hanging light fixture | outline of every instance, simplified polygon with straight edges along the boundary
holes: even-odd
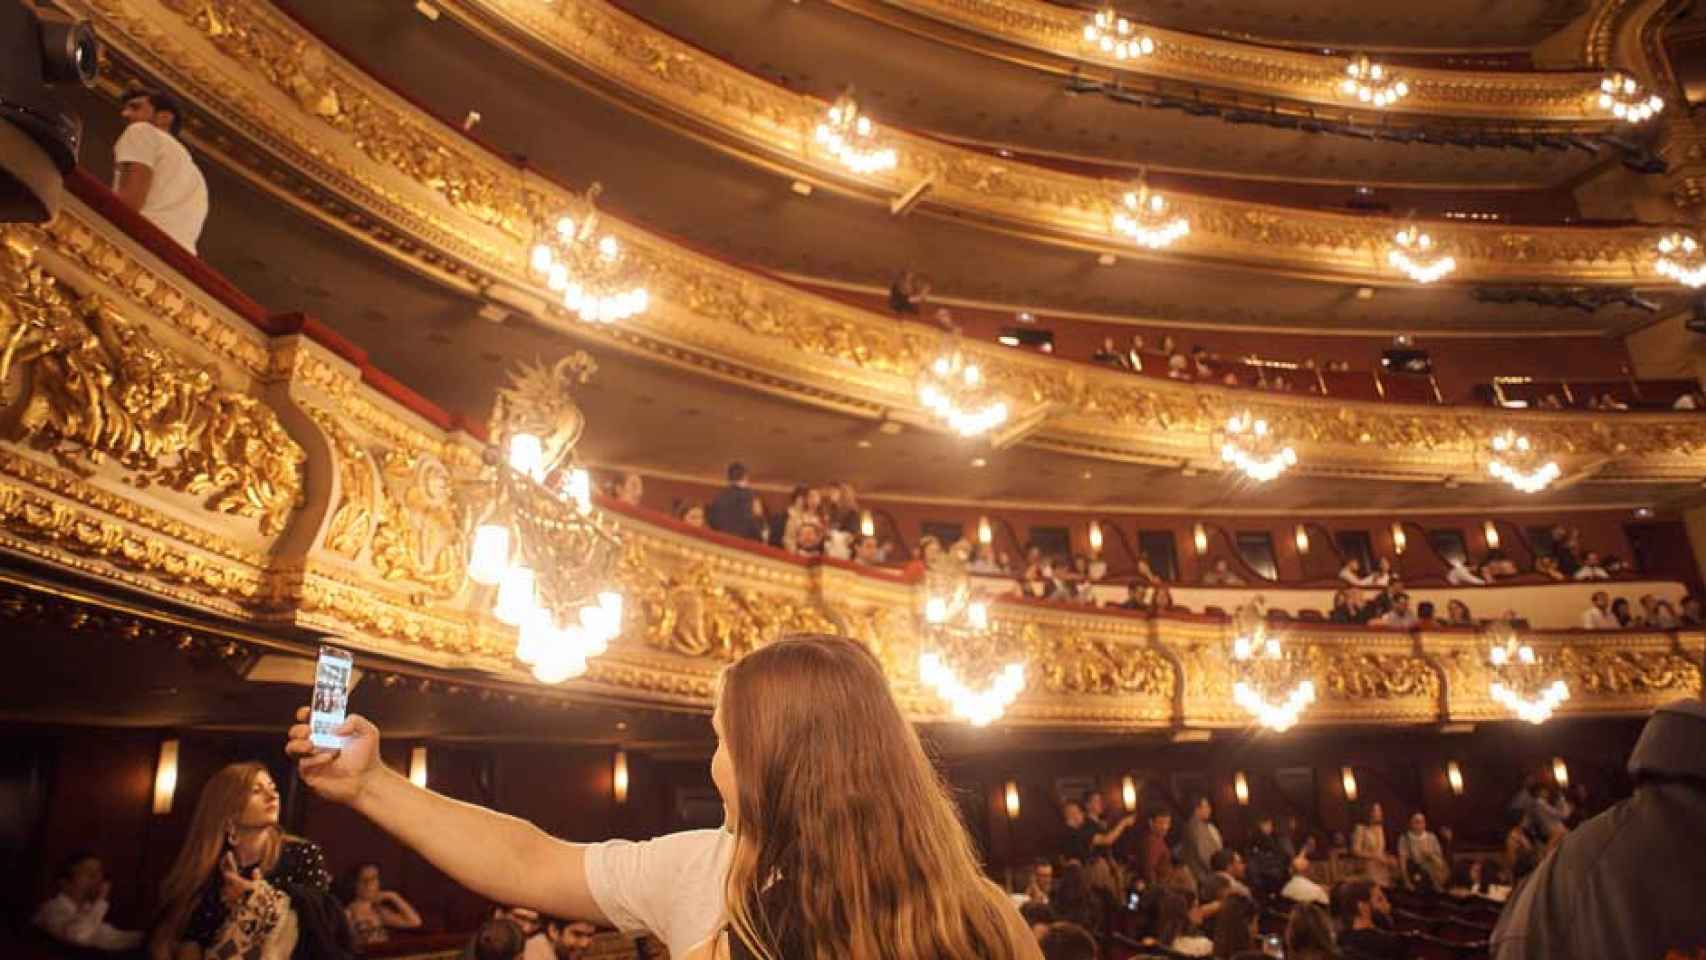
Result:
[[[1282,732],[1294,726],[1303,712],[1316,698],[1315,684],[1304,675],[1304,665],[1298,661],[1287,657],[1278,638],[1266,636],[1263,624],[1255,623],[1250,631],[1235,638],[1231,650],[1234,675],[1233,700],[1261,725],[1277,732]]]
[[[898,154],[893,148],[878,145],[875,124],[861,111],[850,87],[829,106],[823,120],[816,126],[815,137],[818,144],[855,174],[866,175],[891,170],[897,166]]]
[[[1493,677],[1489,690],[1492,699],[1520,718],[1532,724],[1540,724],[1550,718],[1556,707],[1570,697],[1568,685],[1563,679],[1548,675],[1545,665],[1530,645],[1522,643],[1511,626],[1501,622],[1491,628],[1488,660]]]
[[[1390,106],[1408,95],[1409,89],[1407,82],[1395,75],[1390,68],[1361,54],[1346,65],[1345,75],[1339,82],[1340,92],[1363,103],[1379,108]]]
[[[1252,480],[1259,483],[1273,480],[1298,461],[1293,449],[1278,442],[1265,419],[1254,418],[1248,411],[1229,419],[1220,444],[1220,453],[1224,462],[1240,470]]]
[[[561,296],[564,308],[587,322],[611,324],[646,311],[650,297],[634,264],[627,259],[616,236],[600,232],[600,219],[595,203],[603,185],[594,183],[572,209],[561,214],[549,230],[542,230],[533,247],[529,264],[535,276],[543,280],[550,291]]]
[[[1119,15],[1111,3],[1091,12],[1083,30],[1083,37],[1086,44],[1102,55],[1121,61],[1149,56],[1155,52],[1156,46],[1152,37],[1142,32],[1128,19]]]
[[[1456,270],[1455,258],[1440,253],[1432,237],[1414,225],[1399,229],[1394,236],[1394,245],[1388,252],[1388,262],[1416,283],[1431,284]]]
[[[1614,71],[1601,79],[1595,100],[1601,110],[1632,125],[1643,123],[1662,111],[1666,105],[1661,97],[1645,93],[1639,84],[1632,76]]]
[[[613,586],[620,541],[591,502],[590,476],[574,460],[573,449],[584,427],[584,418],[571,397],[572,387],[589,379],[596,366],[587,354],[577,351],[549,367],[526,365],[511,375],[511,385],[500,390],[487,431],[494,445],[488,450],[489,478],[468,561],[468,577],[479,584],[497,587],[492,616],[518,629],[515,659],[533,668],[534,678],[552,685],[585,673],[588,659],[602,654],[622,629],[623,597]]]
[[[985,726],[1000,718],[1026,686],[1023,661],[1003,661],[1006,653],[999,645],[1000,638],[992,630],[987,602],[974,594],[966,563],[956,551],[945,551],[925,570],[922,621],[923,644],[918,666],[920,680],[946,702],[954,715],[976,726]],[[962,677],[961,670],[982,672],[982,686],[974,687]]]
[[[1526,435],[1517,434],[1514,430],[1507,430],[1491,439],[1490,444],[1492,451],[1488,463],[1489,472],[1521,492],[1532,494],[1544,490],[1562,474],[1555,461],[1543,460]]]
[[[1124,808],[1127,812],[1133,812],[1137,810],[1138,798],[1137,784],[1131,775],[1126,775],[1122,778],[1121,789],[1121,795]]]
[[[945,342],[942,353],[921,371],[918,380],[918,394],[921,404],[963,438],[977,436],[1005,422],[1009,414],[1007,403],[995,395],[983,377],[981,367],[963,352],[958,334],[950,334]]]
[[[1112,218],[1113,229],[1139,246],[1151,249],[1164,249],[1191,232],[1188,218],[1171,214],[1165,197],[1147,186],[1146,178],[1140,176],[1135,188],[1124,193],[1115,206]]]
[[[1656,272],[1686,286],[1697,289],[1706,285],[1706,253],[1694,236],[1680,233],[1673,233],[1660,239],[1657,244],[1657,255],[1654,266]]]

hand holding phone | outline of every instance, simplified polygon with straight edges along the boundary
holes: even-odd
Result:
[[[344,738],[337,732],[345,723],[349,686],[353,665],[353,657],[349,652],[330,646],[322,646],[318,658],[310,715],[310,741],[315,747],[331,750],[341,749],[345,744]]]

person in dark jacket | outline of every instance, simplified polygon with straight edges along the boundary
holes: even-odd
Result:
[[[1627,765],[1636,787],[1633,796],[1569,832],[1514,894],[1491,937],[1492,960],[1598,960],[1613,957],[1639,958],[1694,957],[1706,949],[1706,912],[1701,909],[1706,880],[1706,782],[1706,702],[1691,698],[1658,709],[1645,727]]]
[[[730,464],[727,470],[728,485],[712,502],[706,512],[707,525],[714,530],[752,540],[763,541],[765,530],[760,515],[754,508],[755,493],[747,486],[748,471],[744,464],[737,462]]]

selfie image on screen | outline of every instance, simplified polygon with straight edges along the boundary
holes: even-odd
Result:
[[[310,741],[317,746],[334,749],[343,747],[344,741],[336,732],[344,723],[353,658],[347,652],[330,647],[322,647],[317,666],[311,706]]]

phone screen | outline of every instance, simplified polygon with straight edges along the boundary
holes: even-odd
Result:
[[[349,652],[330,646],[322,646],[318,657],[310,715],[310,741],[317,747],[336,749],[344,747],[344,738],[335,733],[345,721],[350,677],[352,672],[353,658]]]

